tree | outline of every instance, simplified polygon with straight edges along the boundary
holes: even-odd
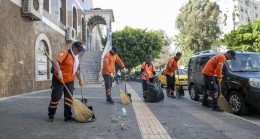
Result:
[[[148,55],[152,55],[154,58],[158,58],[159,55],[161,50],[164,45],[165,41],[161,33],[157,31],[148,31],[140,29],[136,29],[126,26],[124,29],[119,31],[113,32],[112,37],[113,35],[112,43],[113,45],[118,47],[118,53],[119,55],[122,59],[126,67],[127,68],[131,70],[132,68],[137,66],[141,64],[142,62],[146,61],[146,59]]]
[[[254,52],[260,52],[260,21],[256,21],[251,24],[250,23],[239,27],[237,30],[233,30],[228,34],[225,35],[223,41],[222,39],[223,44],[227,46],[228,49],[239,50]]]
[[[178,36],[182,49],[188,49],[192,50],[196,52],[200,51],[205,50],[211,49],[211,46],[217,38],[221,35],[221,31],[219,25],[219,16],[221,12],[219,9],[219,6],[215,3],[217,2],[212,2],[208,0],[190,0],[185,6],[180,9],[180,13],[177,18],[176,20],[176,24],[177,30],[178,28],[180,32]]]

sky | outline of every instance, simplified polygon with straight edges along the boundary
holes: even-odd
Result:
[[[121,30],[126,26],[129,26],[134,28],[138,28],[152,30],[157,30],[161,29],[165,31],[168,36],[172,37],[177,34],[177,32],[175,28],[175,20],[179,13],[179,9],[189,0],[159,0],[161,1],[155,0],[93,0],[94,9],[95,8],[108,9],[112,9],[113,11],[115,22],[112,23],[112,31]]]

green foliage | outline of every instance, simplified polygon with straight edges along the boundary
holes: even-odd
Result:
[[[113,37],[112,42],[113,45],[118,47],[118,54],[124,62],[125,66],[131,70],[132,68],[137,66],[141,64],[142,62],[146,61],[146,59],[148,55],[152,55],[154,58],[158,58],[161,50],[164,45],[165,41],[161,33],[157,31],[148,31],[140,29],[136,29],[126,26],[124,29],[119,31],[113,32],[112,37]]]
[[[221,12],[218,5],[214,2],[212,2],[208,0],[190,0],[185,6],[180,9],[180,13],[177,18],[176,21],[176,26],[179,30],[180,32],[178,36],[178,40],[183,49],[189,49],[194,51],[195,52],[211,49],[211,46],[217,38],[221,35],[221,31],[218,22],[219,16]]]
[[[260,21],[255,21],[254,23],[241,26],[236,30],[231,31],[230,33],[225,35],[223,40],[222,41],[223,44],[227,46],[228,49],[240,50],[254,52],[260,52],[260,36],[259,38],[260,32]]]
[[[184,66],[187,67],[188,65],[189,60],[190,58],[194,53],[194,51],[189,49],[183,49],[182,52],[182,56],[180,60],[179,64]]]

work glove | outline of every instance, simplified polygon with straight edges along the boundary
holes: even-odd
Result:
[[[114,75],[111,71],[110,76],[113,80],[114,79]]]
[[[172,76],[174,75],[172,71],[170,74],[170,77],[174,77]]]
[[[58,78],[61,80],[63,80],[62,72],[60,71],[58,71]]]
[[[123,68],[123,72],[126,73],[127,72],[126,68]]]
[[[222,79],[222,78],[218,78],[217,80],[219,85],[220,83],[221,85]]]
[[[84,85],[84,82],[81,78],[79,81],[79,85],[82,86]]]

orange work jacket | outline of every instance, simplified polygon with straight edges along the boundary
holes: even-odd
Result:
[[[172,58],[170,58],[167,65],[166,66],[166,70],[165,71],[166,75],[170,75],[170,74],[172,71],[175,76],[175,71],[177,68],[177,62],[173,56]],[[169,66],[171,63],[172,67],[171,66],[172,70],[171,72],[168,66]]]
[[[113,73],[114,75],[115,67],[115,63],[116,63],[122,68],[124,68],[124,65],[122,61],[118,55],[117,54],[113,55],[110,52],[110,51],[106,53],[104,57],[103,63],[102,74],[108,74]]]
[[[63,80],[65,84],[66,83],[73,81],[75,78],[76,74],[73,75],[73,71],[74,59],[72,55],[72,54],[69,53],[68,50],[65,50],[59,53],[59,54],[55,56],[55,58],[59,63],[60,68],[63,76]],[[56,70],[54,70],[54,74],[57,79],[58,79],[58,74]],[[78,67],[77,68],[78,70]]]
[[[153,64],[149,65],[147,64],[149,63],[145,62],[141,65],[141,69],[143,69],[143,73],[144,71],[145,75],[142,74],[142,80],[146,80],[145,74],[147,76],[147,78],[152,78],[153,77],[153,73],[155,70],[155,66]]]
[[[218,78],[222,78],[222,70],[224,65],[226,61],[226,58],[224,54],[218,54],[216,55],[210,59],[209,60],[205,66],[202,71],[202,73],[206,75],[213,76],[216,74],[217,74]]]

